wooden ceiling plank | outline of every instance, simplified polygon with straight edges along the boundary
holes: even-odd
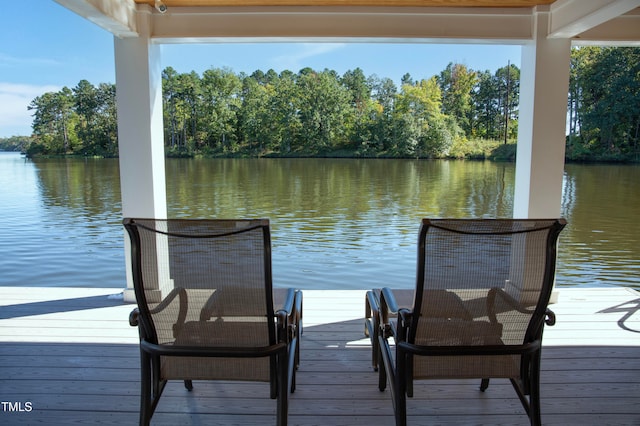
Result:
[[[152,37],[158,43],[193,42],[250,41],[286,41],[297,40],[334,41],[427,42],[511,43],[518,44],[533,38],[531,10],[496,9],[481,11],[474,9],[466,13],[457,12],[450,8],[434,9],[415,8],[409,10],[364,8],[360,9],[322,8],[286,8],[265,12],[265,8],[207,8],[198,13],[181,13],[187,8],[182,8],[173,14],[169,11],[164,15],[155,15]]]
[[[161,0],[168,7],[203,7],[258,6],[357,6],[414,7],[519,7],[532,7],[540,5],[549,5],[556,0]],[[135,0],[136,3],[154,5],[156,0]]]

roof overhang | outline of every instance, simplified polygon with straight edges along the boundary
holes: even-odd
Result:
[[[549,37],[570,39],[577,44],[599,44],[640,45],[640,0],[531,0],[494,2],[453,0],[430,1],[358,0],[351,1],[321,0],[315,2],[286,0],[231,2],[220,0],[165,0],[166,11],[160,12],[154,0],[55,0],[60,4],[91,21],[120,38],[146,36],[156,43],[187,43],[279,41],[352,41],[522,44],[534,39],[536,14],[546,13],[551,21]],[[521,5],[507,7],[487,6],[492,5]],[[483,7],[468,7],[479,3]]]

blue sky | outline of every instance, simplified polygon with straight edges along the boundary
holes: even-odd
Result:
[[[111,34],[50,0],[21,0],[2,3],[2,13],[0,17],[0,137],[31,134],[31,113],[26,109],[32,99],[48,91],[56,91],[65,86],[73,89],[83,78],[96,85],[102,82],[115,82],[113,39]],[[230,67],[233,71],[250,73],[259,69],[265,71],[271,69],[280,72],[286,69],[296,72],[305,67],[321,70],[326,68],[335,70],[340,74],[358,67],[368,76],[375,74],[380,77],[388,77],[397,82],[407,72],[416,80],[439,74],[450,62],[461,63],[472,69],[494,71],[510,62],[520,67],[520,46],[432,44],[294,43],[261,44],[164,45],[162,50],[163,66],[171,66],[179,72],[203,71],[213,67]]]

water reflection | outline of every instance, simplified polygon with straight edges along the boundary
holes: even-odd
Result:
[[[389,216],[418,217],[425,215],[478,217],[511,216],[514,168],[511,164],[494,164],[486,162],[466,162],[396,160],[288,159],[196,160],[174,159],[167,162],[169,209],[184,217],[222,217],[226,215],[251,215],[257,212],[278,218],[309,219],[316,224],[325,222],[332,226],[348,221],[379,218],[385,224]]]
[[[570,230],[562,235],[562,248],[559,252],[560,261],[564,267],[562,283],[587,286],[607,284],[624,285],[640,287],[640,229],[637,219],[640,214],[640,199],[637,192],[637,184],[640,180],[640,167],[627,165],[582,165],[568,164],[565,168],[563,203],[563,215],[568,218]]]
[[[0,184],[3,188],[0,203],[0,211],[5,219],[3,229],[3,237],[0,241],[0,256],[8,262],[4,262],[2,285],[33,286],[60,286],[123,287],[124,283],[122,232],[119,225],[121,221],[120,190],[117,160],[104,160],[52,159],[31,161],[14,154],[0,153]]]
[[[32,161],[37,174],[42,202],[45,209],[52,209],[58,206],[78,210],[82,218],[91,222],[99,222],[105,217],[109,218],[121,212],[120,199],[120,188],[118,164],[116,159],[37,159]]]
[[[414,285],[417,229],[421,217],[512,217],[515,165],[481,162],[390,160],[296,159],[247,159],[201,160],[170,159],[166,162],[169,217],[270,217],[273,229],[274,278],[277,285],[307,288],[364,288],[383,285],[410,288]],[[0,153],[0,211],[5,219],[0,254],[3,259],[3,285],[123,287],[125,281],[118,160],[26,160],[15,154]],[[634,189],[640,177],[640,166],[566,165],[562,212],[570,224],[561,235],[557,285],[626,285],[640,288],[640,255],[637,248],[640,240],[640,229],[636,224],[640,203]]]
[[[417,228],[421,217],[450,216],[474,217],[511,216],[514,165],[479,162],[417,161],[405,160],[289,159],[194,160],[174,159],[167,162],[169,211],[180,217],[269,217],[273,223],[274,273],[283,283],[311,288],[361,288],[384,285],[413,287]]]

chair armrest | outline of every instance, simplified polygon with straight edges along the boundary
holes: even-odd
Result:
[[[370,290],[366,292],[365,299],[365,336],[369,337],[373,340],[377,334],[377,330],[379,330],[380,322],[380,301],[378,296],[379,290]]]
[[[129,322],[130,326],[137,327],[139,324],[139,320],[140,312],[138,308],[136,306],[131,312],[129,316]]]
[[[155,307],[148,311],[153,314],[158,313],[165,309],[176,297],[180,296],[180,301],[181,313],[184,308],[184,314],[186,317],[187,297],[187,293],[185,288],[181,287],[177,287],[172,289],[170,293]]]
[[[396,301],[395,297],[391,289],[387,287],[381,288],[380,299],[380,306],[381,322],[385,324],[389,323],[389,314],[398,314],[399,308]]]
[[[380,300],[380,326],[384,336],[386,337],[390,337],[389,332],[391,332],[396,340],[405,340],[406,330],[411,321],[412,316],[412,312],[409,308],[399,307],[393,292],[390,288],[385,287],[381,289]],[[392,314],[397,315],[397,331],[392,327],[389,315]]]
[[[281,341],[285,341],[290,342],[300,334],[301,330],[297,330],[301,328],[302,308],[302,295],[301,291],[292,288],[288,288],[281,306],[276,307],[275,315],[277,320],[279,332],[286,333],[280,337]]]
[[[488,301],[492,301],[495,296],[499,296],[508,304],[513,308],[521,312],[526,312],[526,309],[524,309],[522,304],[501,288],[497,287],[494,287],[489,290],[490,294],[489,293]]]
[[[495,311],[495,297],[499,296],[516,311],[523,313],[531,314],[534,311],[528,309],[501,288],[493,288],[489,290],[489,295],[487,299],[487,303],[488,315],[491,322],[497,322],[497,319]],[[548,308],[546,308],[543,320],[544,320],[544,324],[541,322],[539,327],[533,332],[533,336],[538,339],[540,338],[542,331],[542,327],[545,325],[552,326],[556,323],[556,318],[555,313]],[[533,306],[534,310],[535,306]]]
[[[368,290],[365,296],[365,318],[372,318],[378,316],[380,311],[380,301],[378,295],[375,293],[381,290]]]
[[[551,310],[547,308],[546,311],[545,325],[551,326],[555,325],[556,321],[556,317],[555,313]]]
[[[488,298],[486,299],[488,315],[491,322],[497,322],[495,310],[495,300],[496,296],[500,296],[510,307],[519,312],[524,313],[530,314],[534,311],[529,310],[509,294],[502,289],[503,288],[494,287],[489,290]]]
[[[176,287],[156,306],[152,309],[148,309],[148,314],[155,314],[161,312],[169,306],[177,296],[179,299],[179,312],[177,321],[173,326],[173,333],[175,338],[179,334],[180,328],[184,325],[186,318],[188,307],[188,301],[186,288],[181,287]],[[145,327],[144,336],[147,337],[152,335],[150,327],[149,329],[144,321],[144,316],[140,312],[138,317],[142,319],[142,323]]]
[[[409,308],[401,307],[397,304],[396,298],[393,292],[390,288],[384,287],[386,288],[382,288],[380,296],[380,312],[381,318],[383,323],[389,323],[389,314],[393,314],[406,320],[410,319],[411,314],[411,310]]]
[[[275,310],[276,312],[283,311],[285,312],[287,316],[292,315],[293,311],[296,292],[293,288],[288,288],[284,299],[282,302],[282,306],[278,306]]]
[[[292,315],[294,319],[296,325],[298,338],[302,334],[303,330],[302,320],[303,316],[303,295],[301,290],[295,290],[295,296]]]

